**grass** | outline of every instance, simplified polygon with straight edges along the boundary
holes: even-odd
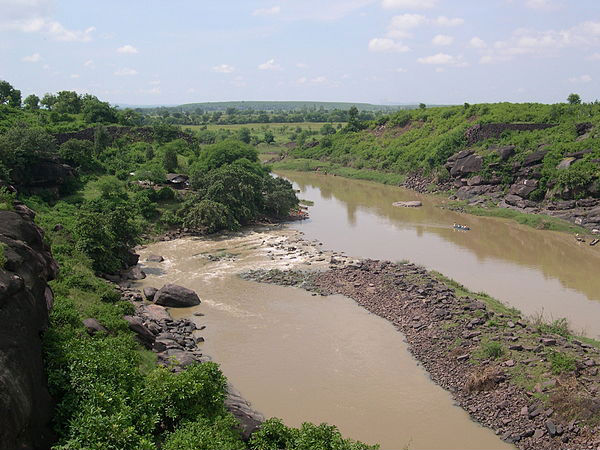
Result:
[[[547,353],[547,358],[550,363],[552,372],[556,375],[567,372],[571,372],[576,368],[575,364],[576,360],[574,357],[558,351],[550,350]]]
[[[308,159],[289,159],[283,161],[274,163],[272,167],[276,170],[305,171],[316,171],[328,174],[340,176],[353,179],[372,181],[384,184],[393,185],[397,186],[402,185],[405,180],[405,176],[400,174],[394,173],[382,172],[366,169],[358,169],[333,163]]]
[[[465,201],[458,201],[456,202],[448,202],[445,207],[452,210],[459,210],[466,213],[478,216],[482,216],[500,218],[512,220],[520,224],[541,230],[546,230],[573,233],[580,233],[587,234],[589,231],[583,227],[572,224],[562,219],[542,214],[535,214],[525,213],[511,209],[492,206],[491,207],[471,206],[467,205]]]
[[[500,342],[494,341],[488,341],[486,340],[481,343],[479,351],[479,355],[485,359],[496,359],[502,356],[506,353],[506,350]]]

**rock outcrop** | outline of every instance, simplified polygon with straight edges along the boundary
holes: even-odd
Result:
[[[527,131],[540,130],[557,126],[556,124],[536,123],[491,123],[487,124],[478,124],[471,127],[465,132],[465,137],[467,140],[468,145],[472,145],[483,140],[500,137],[504,131]]]
[[[0,450],[49,448],[54,436],[49,425],[53,406],[47,387],[43,364],[41,335],[48,325],[48,313],[53,303],[53,294],[47,283],[56,276],[58,267],[44,241],[42,232],[32,221],[33,212],[21,204],[13,211],[0,211],[0,241],[5,262],[0,269]]]

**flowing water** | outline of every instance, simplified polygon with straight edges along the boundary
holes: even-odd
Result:
[[[291,172],[281,174],[295,183],[300,192],[299,197],[316,202],[309,208],[310,220],[294,225],[310,239],[318,238],[326,247],[343,251],[353,256],[398,261],[405,259],[437,271],[463,284],[473,291],[483,291],[530,316],[542,314],[548,319],[566,317],[575,332],[593,337],[600,337],[600,246],[591,247],[564,233],[536,230],[508,220],[462,214],[439,208],[440,199],[415,193],[407,189],[319,174]],[[419,208],[400,208],[391,205],[394,201],[421,200],[424,205]],[[454,230],[452,226],[455,222],[470,226],[471,231]]]
[[[298,426],[304,421],[335,423],[345,436],[371,443],[380,443],[382,449],[490,449],[513,448],[503,442],[491,431],[473,422],[463,410],[453,405],[450,394],[432,382],[425,371],[408,352],[402,336],[389,322],[369,313],[350,299],[340,296],[313,296],[304,290],[245,281],[234,274],[256,268],[307,268],[302,259],[272,246],[295,232],[286,229],[277,231],[256,231],[208,240],[189,238],[153,244],[141,251],[141,262],[150,254],[161,254],[166,260],[161,263],[142,263],[148,276],[139,285],[160,287],[168,281],[195,289],[203,301],[197,308],[171,309],[173,317],[191,317],[199,326],[206,325],[202,333],[206,340],[201,346],[204,353],[212,356],[232,383],[263,415],[281,417],[289,425]],[[194,316],[195,311],[203,313],[203,317]]]
[[[383,448],[509,448],[492,432],[472,422],[464,411],[453,405],[450,394],[431,382],[423,368],[410,356],[401,334],[388,322],[365,311],[349,299],[340,296],[322,297],[294,288],[255,283],[238,278],[237,273],[256,268],[305,268],[306,254],[319,249],[315,244],[291,253],[277,246],[287,239],[297,248],[294,228],[301,231],[306,239],[319,239],[326,248],[343,251],[353,257],[367,257],[397,261],[405,259],[435,269],[476,291],[485,291],[527,314],[544,313],[547,318],[567,317],[574,328],[594,337],[600,335],[600,249],[576,242],[570,235],[531,229],[506,220],[463,215],[438,208],[439,199],[417,194],[409,190],[312,173],[284,173],[301,191],[300,197],[315,202],[309,209],[311,219],[277,230],[258,230],[210,239],[184,239],[154,244],[141,251],[143,261],[151,252],[165,257],[164,263],[144,263],[148,278],[139,285],[160,287],[170,281],[196,290],[203,302],[196,308],[170,310],[175,317],[192,317],[200,325],[206,325],[202,350],[220,364],[225,374],[251,403],[266,416],[278,416],[294,427],[306,421],[335,423],[345,435],[368,442],[379,442]],[[403,200],[422,200],[421,208],[397,208],[391,203]],[[464,232],[452,229],[453,222],[468,225],[473,231]],[[204,317],[193,316],[194,311],[205,313]]]

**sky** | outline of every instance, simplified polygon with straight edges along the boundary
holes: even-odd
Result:
[[[509,101],[514,102],[563,102],[571,91],[580,94],[584,102],[600,99],[600,0],[169,0],[0,0],[0,78],[8,81],[25,95],[68,90],[92,94],[112,103],[141,105],[174,104],[211,101],[272,100],[342,101],[384,104],[406,103],[453,104]]]

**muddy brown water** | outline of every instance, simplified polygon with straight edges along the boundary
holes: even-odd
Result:
[[[148,276],[139,286],[161,286],[168,282],[184,285],[197,291],[203,302],[197,308],[171,309],[173,317],[191,317],[199,325],[208,326],[201,333],[207,341],[200,345],[204,353],[212,356],[232,383],[263,415],[281,417],[289,425],[298,426],[304,421],[335,423],[345,436],[371,443],[380,443],[382,449],[490,449],[513,448],[503,442],[491,431],[473,422],[463,410],[454,405],[450,394],[432,382],[425,371],[408,352],[402,336],[389,322],[369,313],[350,299],[340,296],[314,296],[301,289],[256,283],[239,278],[236,273],[256,268],[310,268],[302,263],[304,250],[292,255],[278,247],[278,243],[298,233],[288,228],[274,231],[258,230],[209,239],[188,238],[153,244],[140,251],[143,262],[149,254],[161,254],[166,260],[161,263],[141,263]],[[193,316],[197,312],[204,313],[202,317]]]
[[[418,194],[410,190],[373,183],[311,173],[281,172],[301,190],[299,197],[316,202],[309,209],[311,219],[294,225],[310,239],[318,238],[326,247],[343,251],[352,256],[399,261],[405,259],[437,271],[461,283],[476,292],[483,291],[520,310],[527,316],[544,315],[546,319],[567,318],[575,332],[592,337],[600,337],[600,246],[593,247],[576,241],[573,236],[564,233],[536,230],[509,220],[467,215],[438,208],[441,199]],[[400,208],[391,205],[394,201],[421,200],[424,205],[419,208]],[[459,231],[452,228],[454,222],[470,226],[471,231]]]

